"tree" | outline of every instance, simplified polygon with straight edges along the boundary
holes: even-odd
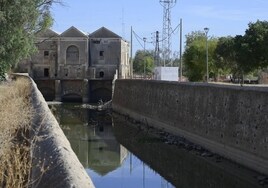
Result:
[[[238,35],[234,37],[229,36],[227,37],[223,37],[219,38],[217,46],[215,50],[215,52],[214,56],[216,68],[218,69],[221,74],[231,74],[235,77],[237,77],[242,78],[244,74],[249,72],[252,69],[249,65],[251,61],[250,59],[248,46],[245,42],[244,37],[240,35]]]
[[[200,31],[194,31],[186,35],[186,40],[185,44],[186,42],[186,47],[192,46],[190,45],[193,44],[193,42],[198,41],[204,40],[206,36],[206,34],[204,32]]]
[[[11,67],[16,65],[19,61],[28,56],[35,51],[34,38],[34,34],[47,28],[51,26],[52,22],[52,18],[49,10],[51,6],[56,1],[50,0],[1,0],[0,3],[0,61],[0,80],[4,75]]]
[[[244,37],[243,35],[244,44],[247,45],[248,51],[250,55],[248,60],[251,60],[244,63],[248,64],[246,66],[246,67],[251,69],[248,71],[252,71],[257,69],[266,68],[268,65],[268,22],[266,21],[258,21],[254,23],[249,23],[249,27],[246,31]]]
[[[183,55],[184,63],[185,63],[186,75],[190,81],[199,81],[203,80],[206,73],[206,34],[200,31],[196,31],[198,32],[193,32],[187,35],[186,36],[186,44],[185,51]],[[217,71],[214,64],[214,59],[212,58],[216,47],[217,42],[217,38],[209,38],[208,41],[208,53],[209,73],[210,77],[212,77],[216,75]]]
[[[152,51],[147,51],[149,50],[144,51],[142,50],[138,50],[135,55],[133,63],[133,69],[135,73],[143,74],[144,72],[144,68],[147,75],[152,73],[153,72],[154,64],[154,52]]]
[[[234,37],[234,49],[233,49],[235,54],[236,72],[233,72],[233,75],[238,76],[243,78],[243,75],[248,73],[252,70],[253,70],[251,65],[251,56],[249,50],[248,45],[246,42],[244,37],[240,35],[238,35]]]
[[[220,37],[218,40],[214,38],[210,38],[208,41],[209,55],[209,70],[210,76],[220,74],[232,74],[233,76],[243,78],[243,75],[249,74],[268,67],[268,21],[259,21],[259,20],[254,23],[249,23],[248,28],[245,32],[245,35],[237,35],[234,37],[229,36],[227,37]],[[200,81],[204,75],[206,70],[205,69],[205,34],[200,31],[190,33],[186,37],[186,46],[185,51],[183,56],[186,68],[186,74],[190,81]]]
[[[251,73],[268,66],[268,22],[264,21],[258,21],[255,23],[249,23],[249,28],[246,30],[245,35],[237,35],[234,37],[223,37],[219,38],[219,42],[215,51],[215,57],[216,65],[219,69],[224,70],[233,74],[234,76],[243,77],[243,75]]]
[[[229,72],[231,71],[229,70],[235,60],[233,48],[234,48],[234,41],[233,37],[229,36],[227,37],[221,37],[218,39],[218,43],[216,48],[215,51],[214,57],[216,66],[224,72],[230,73]]]

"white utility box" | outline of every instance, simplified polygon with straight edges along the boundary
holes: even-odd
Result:
[[[179,68],[177,67],[155,67],[154,72],[154,79],[157,80],[175,81],[178,81],[179,73],[178,74]]]

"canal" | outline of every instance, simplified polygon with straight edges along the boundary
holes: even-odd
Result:
[[[108,111],[103,112],[86,109],[80,104],[61,104],[59,105],[50,105],[50,109],[55,116],[76,154],[97,188],[171,188],[175,187],[186,188],[206,188],[210,187],[233,188],[250,188],[267,187],[266,181],[263,176],[224,159],[201,148],[181,139],[174,139],[174,136],[167,134],[160,130],[153,129],[152,127],[142,126],[137,122],[130,121],[129,119]]]

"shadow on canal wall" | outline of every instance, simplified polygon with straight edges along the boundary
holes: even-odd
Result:
[[[238,165],[217,157],[204,157],[198,152],[193,150],[189,151],[182,147],[178,147],[174,145],[169,145],[163,142],[157,135],[153,135],[154,130],[150,129],[146,131],[146,127],[142,132],[139,126],[130,123],[119,116],[120,117],[114,118],[114,132],[117,139],[121,144],[143,161],[154,170],[170,182],[176,187],[185,188],[192,188],[225,187],[232,188],[237,187],[250,188],[254,187],[255,188],[262,187],[258,182],[251,172],[246,169],[242,168]]]
[[[267,124],[268,120],[268,88],[260,87],[244,87],[229,85],[221,85],[201,83],[184,83],[160,81],[132,80],[116,80],[115,89],[113,99],[113,110],[125,115],[127,115],[148,125],[162,128],[169,132],[179,135],[212,151],[243,165],[262,173],[268,175],[268,128]]]
[[[90,188],[95,188],[91,180],[87,174],[84,168],[79,161],[72,149],[69,142],[65,136],[58,123],[48,107],[48,106],[42,95],[38,89],[34,81],[29,78],[32,83],[32,103],[34,112],[35,112],[33,120],[33,130],[30,134],[32,142],[32,165],[31,178],[33,181],[32,187],[44,188],[51,187],[59,188],[64,187],[69,188],[73,187]]]

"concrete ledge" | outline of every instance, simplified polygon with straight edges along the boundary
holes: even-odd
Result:
[[[31,173],[31,178],[33,183],[32,187],[45,188],[51,187],[56,188],[95,188],[90,178],[86,172],[84,168],[73,151],[69,142],[65,136],[58,123],[48,107],[46,102],[32,79],[28,77],[31,81],[32,85],[32,103],[35,113],[33,121],[33,129],[30,134],[32,141],[32,163],[33,167]]]
[[[268,150],[267,146],[268,140],[268,129],[267,125],[268,115],[268,87],[245,87],[230,85],[219,85],[203,83],[186,83],[155,81],[135,80],[117,80],[115,86],[115,91],[113,99],[113,110],[120,113],[131,117],[151,126],[163,128],[167,131],[181,136],[212,151],[243,165],[264,174],[268,175]]]

